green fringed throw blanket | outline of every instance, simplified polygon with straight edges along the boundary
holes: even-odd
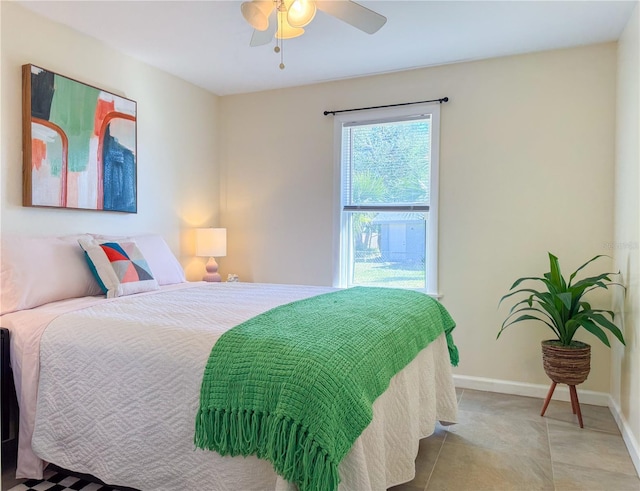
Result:
[[[195,443],[197,447],[216,451],[223,455],[253,455],[271,462],[277,473],[298,485],[300,491],[334,491],[340,482],[338,466],[357,438],[372,420],[372,403],[388,386],[392,377],[403,368],[429,343],[445,331],[452,364],[457,365],[458,354],[450,334],[456,324],[442,305],[428,296],[415,291],[359,287],[334,292],[283,305],[255,317],[226,332],[214,345],[203,377],[199,409],[196,421]]]

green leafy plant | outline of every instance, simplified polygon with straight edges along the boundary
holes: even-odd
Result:
[[[622,333],[614,323],[614,314],[611,310],[595,309],[583,298],[588,292],[599,289],[607,289],[611,285],[624,286],[611,280],[610,276],[619,273],[605,273],[575,281],[578,272],[604,255],[596,256],[588,261],[571,274],[568,283],[562,275],[558,258],[549,252],[550,271],[542,277],[524,277],[515,281],[508,293],[501,298],[499,305],[506,299],[518,294],[527,294],[527,298],[519,301],[512,306],[498,333],[497,339],[507,327],[522,321],[535,320],[545,323],[554,333],[560,345],[570,346],[577,330],[582,327],[594,335],[608,347],[611,347],[605,331],[609,330],[623,345],[625,343]],[[524,282],[540,282],[545,288],[517,288]]]

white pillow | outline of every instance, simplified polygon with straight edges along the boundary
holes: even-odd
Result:
[[[98,241],[92,238],[82,238],[77,241],[85,252],[89,267],[108,298],[112,298],[159,289],[159,285],[153,276],[147,262],[135,242],[130,240],[120,241]]]
[[[154,277],[157,281],[159,285],[167,285],[186,282],[185,274],[182,267],[163,238],[157,234],[147,234],[123,237],[93,234],[92,235],[95,239],[100,241],[109,240],[125,240],[129,239],[134,241],[147,261]]]
[[[50,302],[79,297],[97,295],[102,293],[99,285],[87,267],[82,249],[78,247],[78,240],[82,238],[91,239],[89,235],[77,235],[65,237],[41,237],[3,236],[1,240],[0,267],[0,315],[7,313],[36,307]]]

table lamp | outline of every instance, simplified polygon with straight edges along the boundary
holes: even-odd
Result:
[[[214,257],[222,257],[226,256],[226,228],[200,228],[196,230],[196,256],[203,257],[210,257],[206,265],[206,269],[207,273],[203,276],[203,281],[214,282],[221,282],[221,277],[218,272],[218,265]]]

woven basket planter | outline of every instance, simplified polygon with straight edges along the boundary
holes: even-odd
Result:
[[[570,385],[577,385],[583,383],[587,378],[590,371],[590,356],[591,348],[588,344],[573,340],[571,346],[561,346],[557,340],[548,340],[542,342],[543,367],[547,375],[553,382]]]

